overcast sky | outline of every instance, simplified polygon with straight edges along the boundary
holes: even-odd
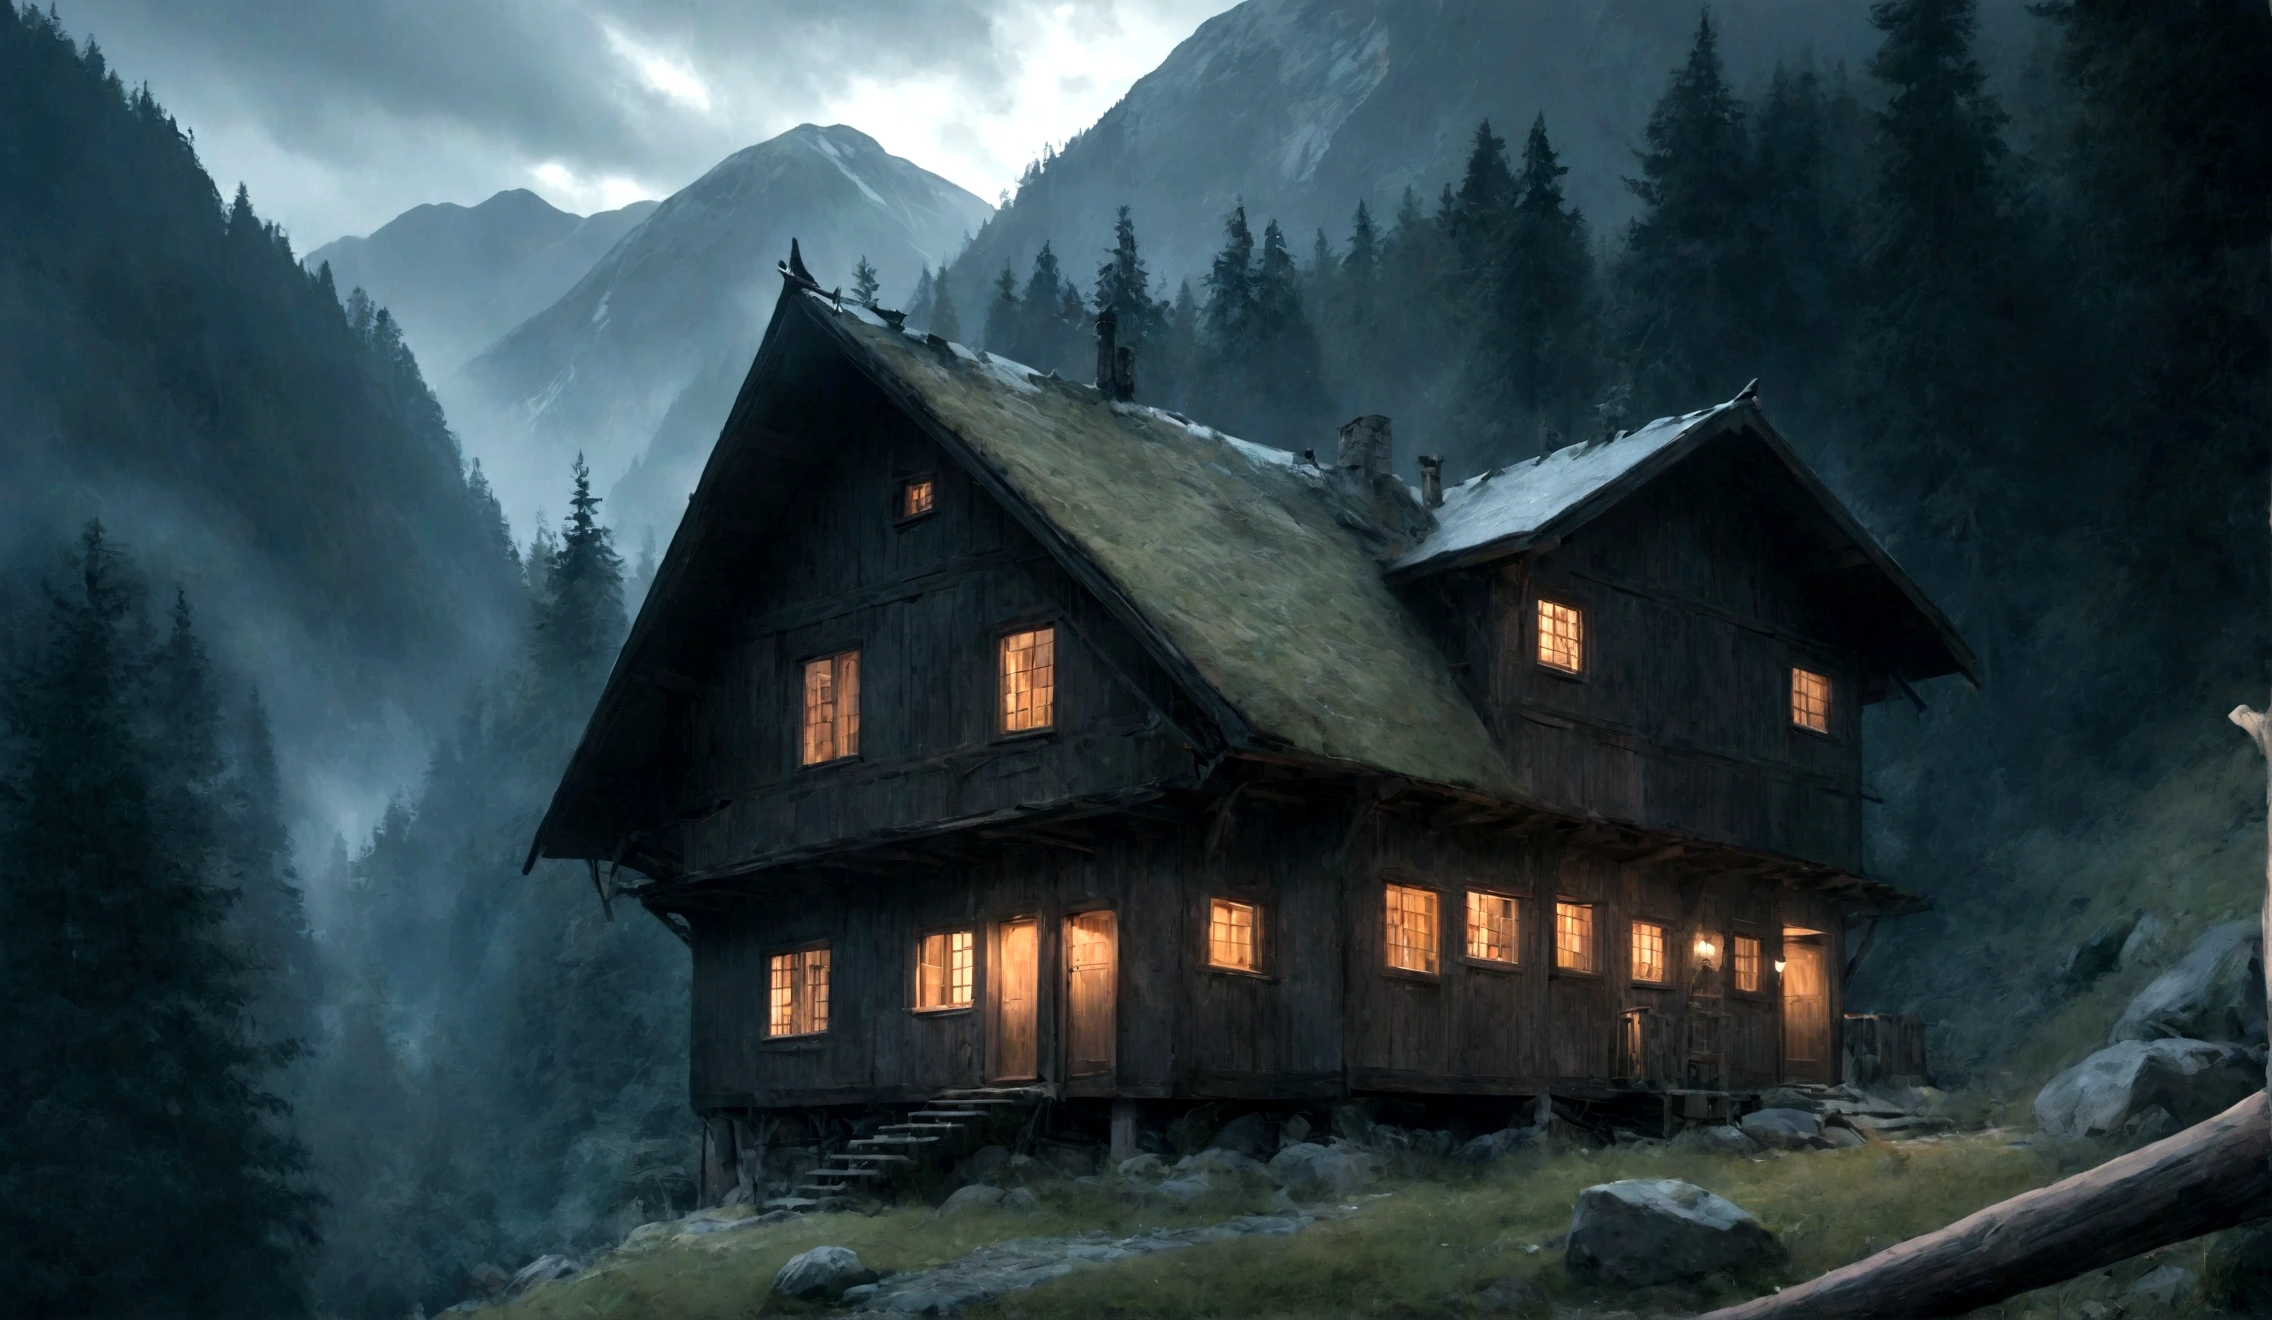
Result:
[[[55,0],[70,32],[97,40],[128,83],[144,83],[194,134],[203,161],[225,194],[244,181],[263,215],[283,223],[302,253],[345,233],[365,234],[412,205],[443,200],[471,204],[503,188],[528,187],[562,208],[584,213],[673,192],[732,151],[806,121],[847,123],[992,202],[1042,149],[1086,127],[1205,18],[1233,0],[335,0]]]

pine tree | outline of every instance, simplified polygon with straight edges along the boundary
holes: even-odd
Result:
[[[935,309],[936,295],[934,277],[929,266],[925,262],[912,293],[907,311],[907,325],[917,329],[926,329],[930,326]]]
[[[1488,240],[1515,199],[1518,185],[1509,166],[1505,141],[1494,134],[1487,119],[1478,124],[1458,193],[1447,193],[1443,213],[1453,238],[1465,248]]]
[[[1343,264],[1352,279],[1361,283],[1369,283],[1379,261],[1380,240],[1366,204],[1360,201],[1357,205],[1353,219],[1349,249]]]
[[[880,284],[878,272],[863,253],[857,260],[853,274],[853,297],[855,302],[863,306],[874,306]]]
[[[1098,269],[1090,305],[1098,314],[1108,307],[1115,309],[1117,331],[1121,341],[1134,346],[1141,357],[1166,327],[1169,309],[1150,295],[1150,276],[1141,256],[1129,206],[1122,205],[1116,213],[1114,245]]]
[[[22,1314],[287,1314],[299,1309],[296,1249],[313,1241],[314,1198],[302,1186],[303,1153],[275,1127],[285,1108],[263,1084],[277,1058],[246,1038],[247,969],[224,929],[231,895],[213,879],[213,701],[186,606],[178,605],[168,640],[147,658],[137,653],[139,608],[129,569],[93,524],[81,538],[75,591],[51,594],[45,651],[6,686],[7,717],[20,751],[0,793],[0,892],[10,916],[0,927],[0,991],[11,1008],[0,1036],[11,1101],[0,1113],[0,1272]],[[119,1253],[117,1236],[132,1229],[137,1249]]]
[[[1750,205],[1750,152],[1743,107],[1726,82],[1715,29],[1706,8],[1686,62],[1676,73],[1646,122],[1640,178],[1627,181],[1645,209],[1629,228],[1618,274],[1623,303],[1621,347],[1647,406],[1684,409],[1733,394],[1751,375],[1753,309],[1745,305],[1745,293],[1768,275],[1759,268],[1760,247]]]
[[[583,693],[604,678],[624,629],[623,562],[613,546],[611,531],[596,519],[600,498],[591,494],[589,469],[580,453],[572,467],[571,513],[562,525],[558,548],[547,557],[548,574],[536,612],[536,655],[539,678],[568,692]]]
[[[1205,336],[1210,351],[1242,357],[1255,314],[1254,263],[1254,239],[1242,204],[1226,217],[1224,246],[1213,259],[1206,280],[1208,295],[1205,310]]]
[[[933,302],[929,319],[929,332],[949,341],[959,342],[963,333],[946,273],[943,269],[935,281]]]
[[[1051,244],[1045,241],[1038,252],[1020,303],[1012,357],[1041,369],[1064,371],[1073,368],[1072,342],[1082,316],[1078,294],[1063,277]],[[1068,319],[1068,293],[1074,311]]]
[[[1464,432],[1481,451],[1464,457],[1480,458],[1522,451],[1531,432],[1542,450],[1588,426],[1594,344],[1591,332],[1591,264],[1584,221],[1566,202],[1560,182],[1567,169],[1559,163],[1540,114],[1526,136],[1521,169],[1503,215],[1477,243],[1469,277],[1478,339],[1467,375],[1468,422]]]
[[[1015,359],[1023,352],[1020,342],[1023,316],[1015,278],[1006,263],[994,283],[994,296],[988,307],[983,334],[983,346],[987,351]]]

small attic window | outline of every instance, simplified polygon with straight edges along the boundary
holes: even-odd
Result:
[[[1208,939],[1208,963],[1213,967],[1246,972],[1260,971],[1259,949],[1258,910],[1255,905],[1223,898],[1211,898],[1209,906]]]
[[[1832,685],[1829,676],[1800,667],[1792,667],[1790,684],[1791,722],[1797,727],[1817,733],[1826,734],[1830,732]]]
[[[1047,730],[1054,725],[1054,626],[1043,627],[1004,634],[1000,641],[1000,670],[1002,731],[1007,734]]]
[[[1537,602],[1537,661],[1543,667],[1567,674],[1580,674],[1584,669],[1584,615],[1582,609],[1541,598]]]
[[[859,754],[859,652],[855,650],[809,660],[803,666],[802,734],[800,764],[808,766],[849,758]]]
[[[904,522],[922,518],[936,510],[936,480],[929,475],[905,479],[900,483],[895,516],[898,521]]]

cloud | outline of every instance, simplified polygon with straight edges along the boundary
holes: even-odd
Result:
[[[897,152],[989,198],[1045,146],[1079,132],[1198,23],[1231,0],[745,0],[202,0],[58,0],[67,27],[100,41],[124,79],[143,82],[191,128],[223,191],[246,180],[263,212],[282,221],[304,250],[345,232],[361,233],[424,201],[474,202],[503,187],[529,186],[577,210],[673,191],[734,150],[806,121],[853,123]]]

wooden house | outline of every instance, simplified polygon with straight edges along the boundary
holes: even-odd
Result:
[[[1294,1102],[1363,1095],[1607,1098],[1637,1092],[1729,1093],[1837,1076],[1848,930],[1915,904],[1864,875],[1862,710],[1931,677],[1977,671],[1952,627],[1790,449],[1750,396],[1440,487],[1431,462],[1418,493],[1391,475],[1387,422],[1359,418],[1327,459],[1258,447],[1126,397],[1124,358],[1101,390],[902,329],[897,316],[842,303],[786,272],[766,336],[530,854],[591,861],[594,882],[637,898],[692,947],[692,1104],[707,1116],[915,1102],[950,1088],[1022,1082],[1071,1104],[1240,1098]]]

